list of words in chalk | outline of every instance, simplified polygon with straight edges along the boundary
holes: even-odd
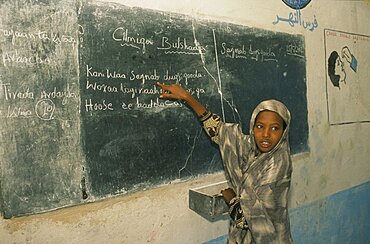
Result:
[[[66,114],[62,111],[68,110],[79,103],[79,91],[77,75],[77,36],[76,25],[71,24],[75,16],[72,10],[66,9],[61,9],[49,15],[44,16],[48,9],[45,5],[45,9],[39,8],[29,10],[32,14],[23,16],[19,13],[14,13],[11,20],[4,18],[0,28],[1,61],[0,66],[1,73],[0,78],[0,119],[34,119],[44,121],[48,121],[56,119],[69,119],[69,110]],[[45,21],[37,21],[41,18]]]

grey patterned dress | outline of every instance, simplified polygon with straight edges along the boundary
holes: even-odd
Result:
[[[228,243],[293,243],[290,232],[290,227],[288,214],[287,201],[288,193],[290,186],[292,168],[288,138],[288,134],[290,123],[290,113],[284,104],[275,100],[269,100],[261,103],[256,107],[252,114],[250,124],[250,131],[249,135],[244,135],[239,124],[223,123],[218,115],[211,114],[206,118],[202,119],[203,127],[214,142],[218,144],[224,164],[227,177],[239,200],[244,224],[241,225],[235,221],[230,221],[229,236]],[[277,112],[283,119],[285,123],[285,129],[281,138],[277,145],[270,151],[266,153],[261,153],[257,148],[254,138],[253,129],[255,120],[259,112],[266,110]]]

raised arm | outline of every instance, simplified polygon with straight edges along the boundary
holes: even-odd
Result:
[[[207,113],[207,109],[196,99],[187,91],[184,88],[177,84],[171,84],[167,85],[157,82],[157,85],[161,87],[162,88],[162,92],[160,96],[160,98],[170,99],[181,100],[187,103],[197,115],[199,117],[200,117],[206,113]]]

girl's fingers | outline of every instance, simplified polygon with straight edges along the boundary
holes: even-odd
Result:
[[[165,84],[162,84],[158,82],[156,82],[156,85],[160,86],[163,90],[165,86]]]
[[[162,90],[160,95],[159,98],[174,99],[180,99],[179,92],[176,85],[172,84],[168,85],[162,84],[158,82],[156,84],[161,87]]]
[[[167,88],[166,90],[166,85],[164,84],[162,84],[158,82],[156,82],[156,85],[160,86],[162,90],[161,93],[162,94],[158,97],[162,98],[166,98],[166,94],[167,96],[166,92]]]

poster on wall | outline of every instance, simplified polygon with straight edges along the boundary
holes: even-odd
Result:
[[[329,124],[333,125],[370,122],[370,97],[368,93],[370,90],[370,70],[368,65],[370,62],[370,36],[363,35],[344,32],[335,30],[325,29],[324,33],[325,43],[326,75],[326,83],[327,105]]]

